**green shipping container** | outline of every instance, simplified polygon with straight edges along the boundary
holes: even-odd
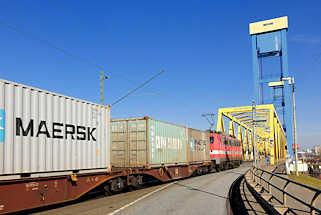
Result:
[[[111,120],[111,165],[114,167],[158,167],[164,165],[166,166],[183,164],[187,164],[187,137],[188,129],[185,127],[145,117],[143,118],[117,119]]]

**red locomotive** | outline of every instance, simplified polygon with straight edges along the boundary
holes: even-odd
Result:
[[[218,170],[223,169],[231,168],[234,167],[239,166],[242,160],[242,149],[241,142],[236,138],[232,136],[222,133],[215,133],[211,132],[209,133],[210,141],[210,157],[218,169]]]

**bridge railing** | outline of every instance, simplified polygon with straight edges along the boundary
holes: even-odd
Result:
[[[292,180],[284,177],[283,176],[258,168],[255,167],[251,168],[249,172],[251,173],[252,179],[255,183],[259,184],[265,191],[276,199],[275,193],[272,193],[272,187],[282,193],[282,203],[284,207],[287,207],[287,201],[289,197],[296,201],[296,203],[298,203],[305,206],[310,209],[310,214],[315,215],[315,211],[321,214],[321,206],[320,204],[317,208],[316,205],[315,205],[318,199],[321,195],[321,190]],[[299,187],[302,188],[309,190],[311,192],[313,196],[310,201],[307,201],[301,197],[299,197],[287,191],[287,187],[288,188],[290,184],[294,184]],[[282,181],[284,185],[282,187],[279,185],[274,184],[271,180],[275,178],[277,178]],[[266,187],[263,183],[268,186]]]

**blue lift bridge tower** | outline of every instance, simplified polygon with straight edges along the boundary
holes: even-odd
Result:
[[[293,114],[292,91],[293,78],[290,78],[288,67],[287,38],[288,20],[287,16],[253,23],[251,23],[249,27],[252,44],[253,70],[254,79],[255,101],[256,104],[274,104],[278,115],[283,125],[283,128],[286,133],[287,145],[287,150],[291,157],[295,156],[291,147],[294,142],[293,129]],[[270,141],[273,142],[272,138]]]

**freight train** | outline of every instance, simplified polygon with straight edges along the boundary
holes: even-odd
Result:
[[[18,211],[50,205],[77,199],[93,190],[101,190],[107,194],[121,191],[127,187],[140,187],[144,182],[152,179],[163,182],[203,174],[237,166],[241,163],[241,143],[235,138],[226,134],[198,130],[165,122],[147,117],[123,119],[110,119],[110,108],[100,105],[0,79],[0,214]]]

